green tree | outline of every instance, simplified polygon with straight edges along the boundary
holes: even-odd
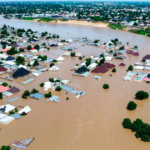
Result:
[[[27,48],[27,50],[31,50],[32,49],[31,45],[28,45]]]
[[[49,93],[48,91],[48,93],[44,95],[46,99],[47,98],[50,98],[52,96],[50,91]]]
[[[50,63],[50,67],[53,67],[54,65],[54,63]]]
[[[62,88],[59,86],[57,86],[55,90],[56,91],[61,91]]]
[[[38,60],[36,59],[33,64],[33,66],[38,66],[39,64]]]
[[[105,89],[109,89],[109,85],[108,84],[104,84],[103,87]]]
[[[112,72],[116,72],[116,68],[114,68],[113,67]]]
[[[24,52],[24,49],[23,48],[19,48],[19,52]]]
[[[0,99],[3,99],[3,95],[0,91]]]
[[[40,48],[40,46],[38,44],[33,47],[37,50],[41,49]]]
[[[132,127],[132,123],[130,119],[129,118],[125,118],[123,122],[123,127],[129,129],[133,128]]]
[[[31,94],[34,94],[39,92],[39,91],[33,88],[31,92]]]
[[[127,106],[127,109],[130,110],[135,110],[137,106],[137,105],[134,101],[130,101]]]
[[[128,68],[128,70],[132,71],[133,70],[133,66],[131,64]]]
[[[149,95],[147,92],[143,91],[138,91],[135,95],[136,99],[143,100],[144,99],[146,99],[150,96]]]
[[[18,65],[23,64],[24,66],[25,61],[24,57],[18,56],[16,59],[16,64]]]
[[[44,85],[44,83],[42,83],[41,82],[40,87],[43,87]]]

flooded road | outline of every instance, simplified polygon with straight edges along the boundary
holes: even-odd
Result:
[[[0,126],[3,130],[0,130],[0,145],[7,145],[16,140],[22,140],[27,138],[34,137],[35,139],[26,150],[104,150],[149,150],[150,146],[150,143],[143,142],[136,138],[132,132],[123,128],[122,125],[123,118],[130,118],[132,121],[138,118],[142,119],[145,122],[150,124],[149,113],[150,103],[150,99],[142,101],[138,101],[134,100],[135,93],[140,90],[144,90],[150,93],[150,84],[146,84],[145,82],[123,81],[124,76],[126,75],[126,71],[129,65],[134,65],[135,62],[141,60],[145,54],[150,54],[150,38],[122,31],[117,31],[107,28],[103,28],[84,26],[43,23],[39,23],[15,20],[5,20],[0,16],[0,25],[4,24],[19,28],[31,29],[39,31],[47,31],[53,34],[54,33],[59,34],[61,39],[84,37],[88,37],[90,39],[100,39],[104,41],[108,41],[112,39],[117,38],[124,43],[129,42],[130,45],[137,45],[139,48],[140,57],[129,57],[123,61],[119,60],[112,60],[111,63],[115,64],[117,72],[113,73],[110,71],[104,74],[100,74],[101,78],[102,79],[96,80],[92,77],[96,74],[91,74],[86,77],[80,77],[72,76],[72,72],[70,70],[74,65],[81,62],[76,58],[65,58],[64,62],[59,62],[55,65],[61,68],[59,72],[45,72],[28,85],[24,86],[19,83],[11,82],[7,82],[10,84],[20,88],[21,92],[15,95],[0,101],[0,105],[6,104],[8,100],[17,97],[20,99],[10,103],[15,106],[24,106],[29,105],[32,110],[28,115],[5,126]],[[84,91],[87,93],[78,99],[71,93],[66,94],[64,90],[57,92],[52,91],[52,95],[57,95],[60,99],[60,103],[53,103],[51,102],[45,103],[46,99],[39,100],[29,99],[24,100],[20,98],[25,89],[32,90],[33,87],[37,89],[42,93],[46,92],[39,86],[41,82],[46,82],[50,77],[66,79],[71,81],[68,85],[73,87],[78,90]],[[107,51],[99,47],[81,46],[76,50],[87,56],[93,55],[97,55],[100,53]],[[64,53],[64,51],[57,48],[46,52],[41,52],[41,55],[46,55],[51,58],[57,58],[59,55]],[[131,112],[126,109],[127,103],[132,100],[137,102],[137,108],[135,111]],[[108,83],[110,87],[109,91],[102,88],[104,83]],[[118,66],[121,62],[125,63],[126,67],[120,67]],[[69,96],[69,100],[65,99]]]

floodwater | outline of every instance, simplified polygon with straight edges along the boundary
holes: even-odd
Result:
[[[128,42],[132,45],[138,45],[140,53],[140,57],[129,57],[123,61],[119,60],[110,61],[116,65],[117,73],[113,73],[109,72],[101,75],[101,79],[97,80],[93,79],[94,74],[91,74],[85,78],[81,77],[72,76],[72,72],[70,70],[74,65],[81,62],[76,58],[66,58],[64,62],[60,63],[58,61],[57,66],[61,68],[61,70],[57,72],[45,72],[31,83],[24,86],[19,83],[11,82],[7,81],[10,85],[14,85],[20,88],[21,92],[8,98],[6,98],[0,101],[0,105],[6,104],[8,100],[14,97],[19,97],[19,100],[12,102],[12,105],[17,106],[24,106],[29,105],[32,110],[28,115],[5,126],[1,126],[0,135],[0,145],[7,145],[16,140],[22,140],[27,138],[34,137],[35,139],[26,150],[104,150],[149,150],[150,146],[150,143],[143,142],[139,139],[136,139],[134,135],[131,131],[127,130],[122,127],[122,122],[124,118],[130,118],[132,121],[138,118],[142,119],[145,122],[150,124],[149,113],[150,103],[150,99],[142,101],[134,100],[135,93],[140,90],[144,90],[150,93],[150,85],[143,82],[140,83],[132,81],[123,81],[128,66],[133,64],[138,61],[146,54],[150,53],[150,39],[143,36],[125,32],[112,30],[108,28],[102,28],[86,26],[42,23],[37,23],[25,21],[13,20],[5,20],[0,17],[0,24],[5,24],[19,28],[31,29],[39,31],[47,31],[53,33],[59,34],[61,39],[65,39],[77,37],[87,37],[91,39],[100,39],[104,41],[108,41],[111,39],[117,38],[124,43]],[[42,93],[46,92],[38,85],[42,82],[46,81],[51,77],[67,79],[72,81],[67,85],[74,87],[75,89],[84,91],[87,93],[78,99],[72,94],[68,93],[67,95],[65,91],[57,92],[52,92],[53,95],[59,96],[61,101],[58,103],[53,103],[51,102],[45,103],[46,99],[39,100],[29,99],[25,100],[21,99],[21,95],[25,89],[32,90],[33,87],[37,89]],[[87,56],[100,54],[99,53],[107,51],[98,47],[81,46],[76,50]],[[64,53],[64,51],[57,48],[46,52],[40,53],[52,58],[57,58],[59,55]],[[137,108],[135,111],[131,112],[126,109],[127,104],[131,100],[137,102]],[[108,83],[110,87],[109,91],[102,88],[104,83]],[[122,62],[126,63],[127,67],[121,67],[117,66]],[[69,96],[69,100],[65,99]]]

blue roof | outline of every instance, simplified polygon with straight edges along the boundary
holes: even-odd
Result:
[[[40,99],[44,98],[44,94],[36,93],[35,94],[31,94],[30,97],[36,99],[40,100]]]
[[[43,62],[48,63],[49,63],[53,61],[53,59],[49,58]]]
[[[15,60],[15,58],[11,56],[9,56],[4,60],[8,61]]]
[[[24,82],[22,83],[25,85],[33,81],[34,81],[34,79],[30,79]]]
[[[10,100],[6,101],[8,102],[9,102],[9,103],[14,101],[18,99],[17,97],[15,98],[14,98]]]
[[[1,93],[4,95],[9,96],[13,95],[11,94],[13,93],[6,91],[5,91]]]
[[[64,85],[62,85],[62,89],[68,91],[69,92],[74,89],[74,88]]]
[[[22,117],[20,114],[16,113],[10,116],[17,119],[18,119]]]

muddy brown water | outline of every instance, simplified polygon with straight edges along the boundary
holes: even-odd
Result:
[[[134,133],[122,127],[122,122],[124,118],[130,118],[132,121],[138,118],[142,119],[145,122],[150,124],[149,113],[150,103],[150,99],[142,101],[138,101],[134,99],[135,93],[140,90],[144,90],[150,93],[150,84],[146,84],[145,82],[123,81],[123,79],[126,74],[127,67],[131,64],[132,65],[137,61],[141,60],[144,55],[150,53],[149,46],[150,48],[150,39],[143,36],[125,32],[112,30],[108,28],[103,28],[83,26],[57,24],[26,22],[28,21],[10,20],[5,20],[0,16],[0,24],[5,24],[20,28],[30,28],[39,31],[46,31],[59,34],[61,38],[66,39],[76,37],[87,37],[91,39],[100,39],[108,41],[113,38],[117,38],[124,43],[128,42],[132,45],[138,45],[140,52],[140,57],[129,57],[122,61],[120,60],[112,60],[111,62],[116,65],[117,73],[111,73],[111,71],[105,74],[99,74],[102,79],[96,80],[92,77],[96,74],[91,74],[86,77],[80,77],[72,76],[72,72],[70,70],[74,65],[81,62],[76,58],[65,58],[65,62],[59,62],[55,65],[61,68],[61,70],[57,72],[46,72],[34,79],[36,80],[24,86],[18,82],[11,82],[7,81],[9,84],[20,88],[21,92],[10,97],[5,98],[0,101],[0,105],[6,104],[8,100],[18,96],[19,99],[11,103],[13,106],[30,106],[32,110],[28,115],[5,126],[0,125],[1,128],[0,133],[0,145],[7,145],[16,140],[21,140],[32,137],[36,138],[27,148],[27,150],[102,150],[144,150],[149,150],[150,146],[150,143],[143,142],[135,138]],[[21,98],[21,95],[25,89],[31,90],[34,88],[38,89],[40,93],[45,93],[44,88],[39,87],[39,83],[47,81],[51,77],[53,77],[71,80],[71,81],[68,85],[73,87],[77,90],[81,90],[86,92],[86,94],[78,99],[71,93],[66,94],[66,91],[56,92],[52,91],[52,95],[58,95],[61,101],[58,103],[53,103],[51,102],[45,103],[46,99],[38,100],[29,98],[25,100]],[[99,53],[107,51],[98,47],[81,46],[76,50],[87,56],[100,54]],[[64,53],[64,51],[56,48],[49,51],[40,53],[51,58],[57,58],[59,55]],[[126,110],[127,103],[131,100],[137,102],[137,109],[132,112]],[[104,83],[108,83],[111,88],[105,91],[102,87]],[[117,66],[122,62],[126,64],[125,68]],[[65,99],[69,96],[69,100]],[[6,81],[1,79],[0,81]],[[112,74],[111,77],[108,75]]]

